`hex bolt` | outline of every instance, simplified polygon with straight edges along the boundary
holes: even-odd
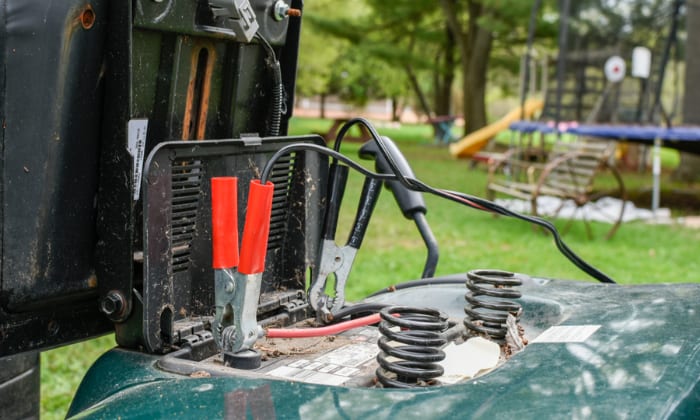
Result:
[[[124,296],[120,293],[116,291],[110,291],[100,303],[100,308],[102,312],[111,318],[117,318],[121,316],[125,310],[126,304]]]

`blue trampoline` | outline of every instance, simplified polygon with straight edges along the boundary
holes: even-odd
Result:
[[[696,154],[700,154],[700,127],[694,126],[682,126],[669,128],[656,126],[614,125],[596,125],[582,124],[568,128],[567,133],[578,135],[625,141],[650,145],[660,141],[662,146]]]
[[[528,134],[537,132],[545,134],[562,133],[622,141],[627,141],[640,144],[653,145],[656,141],[660,141],[662,146],[700,155],[700,126],[681,126],[668,128],[659,126],[641,125],[586,124],[577,124],[561,125],[557,128],[554,124],[536,121],[516,121],[509,126],[510,130]]]

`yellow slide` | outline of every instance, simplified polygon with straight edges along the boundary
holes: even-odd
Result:
[[[528,99],[525,104],[522,113],[520,105],[511,111],[499,120],[468,135],[459,141],[450,145],[450,152],[453,156],[462,158],[471,157],[483,148],[488,142],[492,138],[502,131],[507,130],[510,124],[523,118],[529,118],[536,112],[540,111],[544,105],[544,101],[540,99]]]

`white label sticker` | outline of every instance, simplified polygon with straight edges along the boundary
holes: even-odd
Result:
[[[318,358],[318,361],[346,367],[356,367],[375,357],[379,351],[377,345],[368,343],[362,343],[360,344],[348,345],[332,351]]]
[[[133,200],[135,201],[139,199],[141,187],[141,182],[143,169],[143,165],[146,143],[148,123],[148,119],[133,119],[128,122],[128,140],[127,149],[133,159],[133,172],[132,176],[133,194]]]
[[[302,368],[310,363],[311,362],[305,359],[300,359],[288,365],[288,366],[296,368]]]
[[[566,326],[553,326],[546,330],[532,341],[532,343],[581,343],[585,341],[602,326],[598,325],[568,325]]]
[[[327,373],[331,373],[339,368],[339,366],[331,364],[328,364],[318,369],[319,372]]]
[[[326,385],[338,386],[344,383],[348,379],[341,376],[319,372],[313,372],[312,370],[313,375],[308,377],[305,382],[317,384]]]
[[[354,368],[346,367],[335,372],[336,374],[341,376],[350,377],[356,374],[359,370]]]
[[[304,382],[329,385],[340,385],[362,372],[357,367],[375,358],[379,350],[376,344],[364,343],[358,343],[344,346],[323,355],[314,360],[300,359],[283,366],[278,367],[268,372],[269,375]]]
[[[305,369],[309,370],[313,370],[317,369],[322,366],[323,366],[323,363],[316,361],[315,361],[306,366],[302,367]]]
[[[334,370],[339,366],[330,365],[326,365],[317,370],[309,370],[305,368],[296,368],[288,366],[281,366],[269,372],[267,374],[277,377],[310,383],[330,385],[340,385],[346,381],[358,371],[356,368],[343,368],[334,374],[327,371]]]

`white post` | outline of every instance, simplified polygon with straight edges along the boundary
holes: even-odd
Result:
[[[654,141],[653,154],[653,180],[652,203],[652,210],[655,220],[657,217],[657,212],[659,207],[660,197],[660,187],[661,165],[661,158],[660,154],[661,144],[661,138],[657,135]]]

